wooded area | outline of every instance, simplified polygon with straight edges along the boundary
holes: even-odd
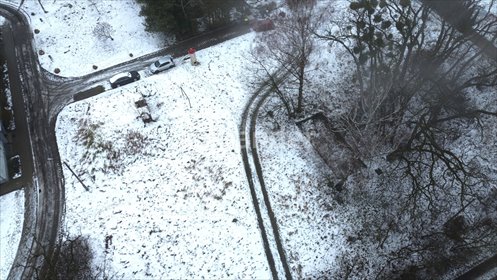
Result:
[[[461,140],[468,129],[480,132],[482,143],[490,143],[486,124],[496,121],[495,95],[492,101],[483,93],[497,90],[497,58],[492,60],[471,41],[470,32],[497,44],[497,18],[477,0],[455,1],[462,9],[446,9],[453,22],[447,22],[428,6],[418,2],[407,0],[350,0],[347,13],[318,10],[312,2],[287,1],[291,12],[272,16],[276,27],[274,33],[261,35],[252,56],[264,77],[274,83],[275,94],[280,100],[281,108],[272,108],[271,113],[283,112],[302,127],[316,118],[323,124],[311,128],[319,134],[340,139],[330,140],[322,137],[311,139],[315,146],[329,146],[320,152],[336,176],[330,186],[343,206],[355,209],[360,224],[350,238],[351,253],[343,254],[340,278],[423,279],[440,277],[452,269],[463,266],[482,253],[497,251],[497,180],[486,156],[476,151],[464,152],[454,149],[453,143]],[[315,47],[322,41],[344,49],[355,71],[337,81],[323,77],[321,83],[339,91],[338,96],[347,102],[337,103],[332,99],[324,99],[313,91],[317,80],[309,76],[315,67],[308,58],[320,50]],[[374,267],[379,263],[368,255],[368,245],[376,247],[384,262],[384,267]],[[275,80],[274,69],[284,69],[289,75],[286,81]],[[403,246],[392,245],[400,240]],[[347,86],[337,89],[337,83]],[[340,159],[336,155],[348,155]]]
[[[140,14],[146,18],[146,27],[147,31],[156,32],[162,32],[168,34],[173,34],[182,39],[194,35],[201,31],[215,28],[237,20],[242,20],[242,18],[248,11],[244,1],[240,0],[225,0],[221,1],[215,0],[166,0],[162,1],[150,0],[137,0],[138,3],[142,4],[142,9]]]

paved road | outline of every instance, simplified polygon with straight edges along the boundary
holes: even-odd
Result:
[[[58,241],[59,227],[62,215],[64,192],[64,187],[60,162],[55,139],[55,119],[48,118],[46,98],[48,91],[44,85],[44,81],[32,43],[32,36],[26,16],[18,12],[16,8],[0,2],[0,14],[9,21],[12,31],[17,63],[21,80],[20,91],[12,92],[13,96],[22,94],[28,126],[28,140],[30,144],[33,163],[33,169],[32,184],[25,187],[26,207],[24,225],[19,248],[8,278],[19,279],[32,279],[41,265],[43,259],[35,256],[47,248],[50,255]]]
[[[198,50],[209,47],[250,32],[250,27],[246,24],[234,24],[208,32],[178,43],[172,46],[113,66],[109,68],[97,71],[81,77],[59,78],[47,72],[47,82],[51,92],[50,99],[50,111],[49,113],[51,117],[56,116],[62,108],[73,101],[73,96],[79,92],[86,91],[96,87],[106,85],[109,78],[117,73],[133,70],[142,70],[147,67],[159,57],[168,54],[178,59],[187,55],[187,50],[192,47]]]
[[[488,57],[493,60],[497,61],[497,46],[472,28],[468,27],[471,21],[469,18],[472,16],[471,12],[466,9],[462,0],[441,1],[439,0],[418,0],[425,5],[429,7],[434,11],[445,21],[452,25],[453,27],[464,35]]]
[[[13,109],[15,113],[14,117],[16,126],[15,130],[7,133],[8,149],[8,156],[20,155],[22,165],[22,177],[3,183],[0,187],[0,196],[13,191],[23,188],[28,185],[32,185],[33,170],[32,159],[32,155],[30,147],[28,125],[24,108],[25,103],[23,98],[20,77],[18,70],[14,46],[14,37],[10,26],[6,26],[2,31],[3,46],[0,47],[6,60],[8,69],[8,74],[12,95],[12,99]]]
[[[497,268],[497,254],[493,256],[484,261],[458,277],[454,280],[468,280],[477,279],[485,277],[487,279],[497,279],[497,275],[495,271],[493,275],[491,275],[487,274],[492,271],[496,266]],[[494,278],[489,278],[492,277]]]
[[[42,259],[31,257],[33,253],[44,251],[51,255],[58,241],[61,220],[64,203],[64,184],[60,159],[55,139],[55,123],[58,113],[68,104],[72,102],[74,94],[105,84],[108,78],[118,72],[143,69],[160,55],[171,54],[176,57],[183,56],[188,48],[193,47],[199,49],[207,47],[249,32],[248,25],[233,25],[181,42],[170,48],[163,49],[151,54],[133,59],[127,62],[80,77],[58,77],[43,70],[39,65],[32,43],[32,34],[29,27],[27,18],[14,7],[4,3],[0,3],[0,15],[4,16],[10,23],[15,37],[11,37],[17,56],[17,63],[23,83],[19,84],[26,109],[27,131],[33,162],[33,176],[25,188],[26,204],[25,222],[18,252],[9,278],[22,279],[28,279],[35,278],[36,268],[40,266]],[[281,272],[287,278],[291,277],[280,245],[275,249],[270,249],[273,262],[280,260],[278,265],[274,264],[273,271],[279,276]],[[266,233],[276,239],[278,234],[273,226],[273,234],[269,229]],[[265,228],[272,228],[268,223]]]

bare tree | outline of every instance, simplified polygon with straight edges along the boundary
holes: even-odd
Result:
[[[106,267],[106,263],[102,264],[95,264],[93,261],[93,252],[87,237],[81,236],[69,237],[68,235],[64,235],[63,239],[55,251],[53,255],[48,253],[43,246],[38,246],[39,250],[35,252],[33,251],[29,252],[28,260],[42,260],[41,266],[36,264],[29,264],[33,270],[36,279],[84,279],[109,279],[113,278],[109,273],[108,267]],[[34,242],[39,243],[35,237]]]
[[[428,108],[433,119],[449,111],[460,111],[466,104],[464,90],[477,85],[481,87],[492,86],[496,84],[497,69],[488,63],[478,65],[475,61],[486,60],[482,55],[482,51],[474,47],[466,36],[444,21],[440,21],[440,28],[435,28],[427,23],[439,21],[430,9],[424,6],[411,4],[409,0],[400,1],[369,1],[351,2],[350,7],[352,16],[349,21],[334,21],[327,34],[317,35],[340,45],[348,52],[356,65],[357,91],[357,102],[346,118],[346,129],[352,128],[350,135],[356,134],[353,141],[357,142],[357,147],[370,146],[362,142],[364,132],[379,132],[382,139],[388,139],[392,142],[406,137],[399,137],[399,133],[405,134],[406,123],[423,114],[418,108]],[[493,34],[497,27],[497,20],[487,12],[472,18],[473,28],[480,30],[485,34]],[[360,153],[375,150],[364,148]]]
[[[484,107],[472,101],[472,97],[481,89],[497,87],[497,67],[469,34],[477,31],[479,36],[496,41],[497,19],[486,10],[480,9],[476,0],[465,1],[466,17],[455,25],[445,21],[429,7],[408,0],[350,1],[348,20],[333,20],[328,32],[318,36],[344,48],[354,62],[356,83],[355,103],[347,114],[335,119],[345,139],[361,158],[386,156],[386,162],[381,162],[384,173],[379,181],[370,184],[371,190],[365,192],[357,181],[351,189],[355,194],[353,203],[364,213],[362,235],[369,236],[382,250],[392,236],[408,237],[409,242],[397,251],[384,253],[393,267],[378,272],[378,278],[391,278],[404,272],[419,275],[439,275],[468,255],[497,248],[496,221],[487,218],[478,211],[486,202],[482,199],[496,183],[478,162],[469,162],[462,152],[452,149],[450,140],[459,137],[461,127],[473,127],[483,133],[482,122],[495,121],[497,114],[496,107]],[[435,272],[436,263],[441,266]]]
[[[105,22],[98,22],[93,30],[93,34],[99,39],[103,41],[107,40],[108,39],[114,40],[114,38],[112,37],[115,32],[115,31],[111,25],[109,23]]]
[[[264,75],[268,76],[276,92],[283,104],[289,116],[293,117],[297,114],[303,113],[304,109],[305,87],[307,80],[306,75],[309,70],[309,58],[314,48],[314,37],[313,32],[321,21],[323,16],[316,11],[315,6],[315,1],[293,1],[289,8],[289,14],[281,13],[274,19],[275,26],[275,30],[260,36],[257,47],[253,53],[253,57],[255,61],[260,67]],[[289,75],[290,79],[284,82],[271,76],[271,70],[274,67],[284,69]]]

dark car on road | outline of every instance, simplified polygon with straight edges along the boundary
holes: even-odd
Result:
[[[109,79],[112,88],[115,88],[140,80],[140,74],[136,71],[129,71],[131,72],[117,74]]]

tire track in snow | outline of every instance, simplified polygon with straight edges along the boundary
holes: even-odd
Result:
[[[271,271],[273,279],[279,279],[279,272],[283,272],[286,279],[292,279],[291,273],[286,258],[285,252],[282,245],[276,218],[272,209],[269,197],[263,177],[262,169],[257,150],[255,138],[255,129],[259,110],[271,93],[271,88],[270,81],[264,81],[249,100],[244,110],[242,117],[241,124],[239,128],[241,152],[244,166],[248,181],[252,199],[263,241],[265,251]],[[254,179],[252,168],[249,161],[249,153],[251,154],[256,174]],[[284,79],[286,73],[277,75],[276,80]],[[248,129],[249,134],[248,143],[246,133]],[[256,179],[259,183],[256,190]],[[276,250],[271,249],[275,244]],[[274,259],[279,259],[278,264]],[[262,200],[258,197],[262,194]],[[279,69],[276,73],[281,73]],[[269,223],[265,223],[269,218]]]

